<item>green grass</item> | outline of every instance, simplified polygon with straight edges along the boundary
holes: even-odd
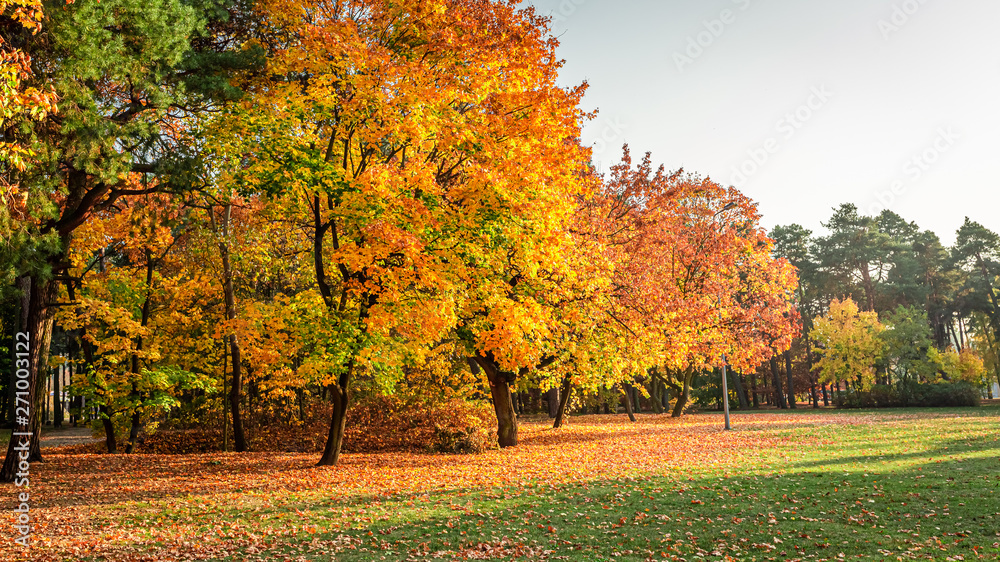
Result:
[[[333,499],[330,490],[316,489],[270,497],[253,507],[252,502],[206,510],[161,506],[151,517],[148,503],[140,520],[111,510],[106,517],[119,525],[162,526],[182,522],[209,534],[220,521],[249,521],[280,532],[256,556],[246,553],[217,559],[306,560],[407,560],[488,556],[492,550],[494,559],[625,560],[759,560],[916,559],[949,560],[1000,559],[1000,408],[993,406],[970,410],[894,410],[865,412],[865,423],[824,425],[791,423],[764,430],[740,428],[740,415],[734,415],[734,431],[779,438],[779,446],[743,452],[738,460],[710,466],[665,467],[654,473],[623,474],[614,478],[562,484],[527,483],[483,489],[454,489],[425,495],[361,496]],[[765,415],[795,416],[816,413],[805,409]],[[823,412],[833,420],[843,413]]]

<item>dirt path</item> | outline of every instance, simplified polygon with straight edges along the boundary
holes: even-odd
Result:
[[[92,430],[88,427],[75,427],[70,426],[58,429],[50,428],[43,428],[42,430],[40,447],[44,449],[69,445],[75,445],[93,442],[101,440],[92,437]]]

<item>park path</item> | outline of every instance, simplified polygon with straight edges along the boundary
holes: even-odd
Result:
[[[44,449],[69,445],[75,445],[99,441],[101,440],[93,438],[90,427],[84,426],[77,427],[68,426],[61,428],[52,428],[46,427],[42,429],[40,447]]]

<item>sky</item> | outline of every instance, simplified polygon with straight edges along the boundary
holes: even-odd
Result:
[[[890,209],[950,244],[966,216],[1000,233],[1000,32],[1000,2],[994,0],[656,0],[530,0],[538,13],[552,17],[551,29],[561,42],[557,54],[566,61],[561,74],[562,85],[590,84],[583,108],[600,112],[584,129],[583,141],[594,149],[594,161],[604,171],[621,157],[621,143],[628,142],[634,158],[649,150],[654,162],[707,176],[724,185],[733,185],[759,203],[765,228],[796,222],[818,233],[840,203],[854,203],[864,215]]]

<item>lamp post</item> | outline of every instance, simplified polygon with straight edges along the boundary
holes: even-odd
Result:
[[[727,377],[726,356],[724,351],[722,354],[722,365],[721,369],[722,379],[722,398],[725,423],[724,430],[731,430],[729,406],[728,384]],[[730,202],[713,215],[713,224],[716,224],[717,217],[722,213],[736,206],[735,202]],[[717,303],[720,325],[721,329],[722,320],[721,295],[717,293]]]
[[[725,425],[725,430],[731,430],[729,406],[728,386],[727,377],[726,356],[724,351],[722,354],[722,365],[721,369],[722,377],[722,388],[723,396],[722,398],[724,411]],[[717,295],[717,306],[719,310],[720,326],[721,324],[722,316],[721,311],[721,297]]]

